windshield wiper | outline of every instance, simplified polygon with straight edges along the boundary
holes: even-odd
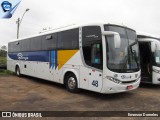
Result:
[[[126,66],[128,61],[129,66],[131,63],[130,59],[132,59],[129,57],[134,56],[134,58],[136,62],[136,63],[138,67],[138,64],[134,55],[133,56],[132,48],[130,48],[138,43],[137,41],[131,44],[127,47],[128,56],[124,63],[125,63],[123,67],[123,70]]]
[[[126,59],[124,63],[123,70],[127,65],[127,61],[129,65],[130,63],[130,54],[129,50],[127,50],[128,52],[128,56],[127,54]]]

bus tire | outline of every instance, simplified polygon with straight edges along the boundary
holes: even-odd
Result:
[[[70,73],[66,78],[66,84],[65,82],[66,87],[69,92],[75,93],[79,92],[77,81],[77,80],[76,76],[72,73]]]
[[[22,76],[21,75],[20,69],[19,66],[16,66],[15,72],[18,77]]]

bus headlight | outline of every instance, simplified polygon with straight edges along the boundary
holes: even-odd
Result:
[[[106,78],[115,83],[120,84],[121,84],[121,81],[115,78],[107,76]]]

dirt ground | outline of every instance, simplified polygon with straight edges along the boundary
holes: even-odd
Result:
[[[77,94],[74,94],[67,91],[64,86],[56,83],[51,82],[36,78],[25,76],[19,78],[13,75],[8,76],[0,76],[0,111],[160,111],[160,86],[156,85],[147,85],[143,84],[136,90],[124,93],[115,94],[107,95],[97,93],[84,90]],[[129,118],[121,118],[115,117],[117,118],[109,118],[115,120],[124,120]],[[95,120],[100,118],[83,118],[83,117],[78,119],[86,120],[91,119]],[[154,120],[159,118],[153,118],[144,118],[143,119],[148,120]],[[133,120],[141,120],[142,118],[136,118],[130,118]],[[58,118],[61,119],[66,119],[71,120],[76,118]],[[52,119],[54,118],[42,118],[45,119]],[[101,118],[105,120],[107,118]]]

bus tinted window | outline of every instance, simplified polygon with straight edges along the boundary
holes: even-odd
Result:
[[[48,34],[41,36],[39,36],[22,40],[9,43],[9,50],[7,51],[12,52],[28,51],[49,50],[53,50],[57,49],[62,50],[66,50],[79,49],[79,29],[77,28],[75,29],[73,29],[56,33]],[[19,44],[15,44],[18,42],[19,42]]]
[[[85,63],[88,65],[102,70],[103,68],[103,56],[102,47],[102,43],[100,42],[98,43],[94,43],[87,46],[84,46],[83,48],[83,52]]]
[[[8,52],[19,52],[21,48],[21,41],[17,41],[9,43],[8,48]]]
[[[30,39],[25,39],[27,40],[22,40],[21,43],[21,51],[30,51]]]
[[[85,45],[92,42],[103,39],[101,37],[101,28],[98,26],[85,26],[87,27],[83,27],[82,30],[82,38],[83,40],[82,44]]]
[[[56,49],[57,33],[53,33],[55,34],[44,35],[42,38],[42,50],[51,50],[52,48],[52,50]],[[50,36],[50,38],[51,39],[46,39],[49,38]],[[50,35],[51,36],[52,36],[51,38]]]
[[[31,38],[31,42],[30,47],[32,52],[33,51],[42,50],[41,45],[41,36],[37,37]]]
[[[85,63],[89,66],[94,67],[100,69],[104,68],[103,67],[103,58],[102,45],[101,30],[99,26],[87,26],[82,28],[82,44],[83,52]]]
[[[79,49],[79,29],[77,29],[79,28],[75,29],[64,31],[58,33],[58,38],[57,45],[58,49]]]

